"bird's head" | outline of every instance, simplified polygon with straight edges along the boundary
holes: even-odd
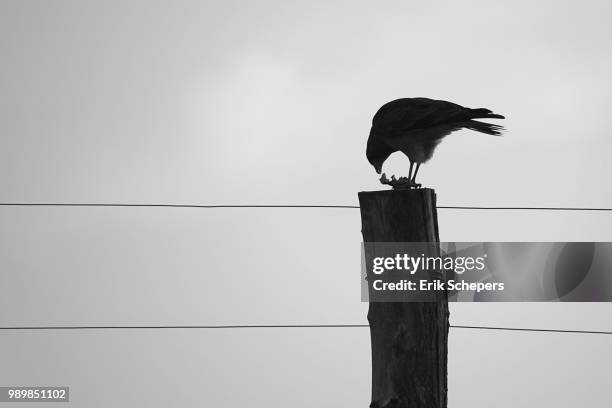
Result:
[[[368,160],[370,163],[375,169],[378,174],[381,174],[383,164],[386,158],[372,158],[368,157]]]
[[[383,164],[389,156],[393,151],[393,150],[389,148],[383,140],[381,135],[372,128],[370,135],[368,139],[366,152],[366,156],[369,162],[375,169],[378,174],[382,173],[382,168]]]

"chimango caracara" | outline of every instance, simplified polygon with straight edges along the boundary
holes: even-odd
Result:
[[[401,151],[410,159],[410,169],[409,176],[397,179],[393,176],[391,180],[387,179],[384,173],[381,178],[382,183],[401,188],[421,187],[415,181],[420,165],[431,158],[435,148],[442,139],[454,131],[464,128],[491,135],[499,136],[504,129],[502,126],[474,120],[483,118],[504,119],[502,115],[492,113],[489,109],[481,108],[473,109],[461,106],[450,102],[419,97],[398,99],[385,104],[378,110],[373,119],[366,152],[367,159],[374,167],[377,173],[381,174],[383,162],[394,152]],[[413,167],[416,162],[416,168],[413,175]]]

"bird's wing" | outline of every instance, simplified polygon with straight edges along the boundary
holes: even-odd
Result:
[[[379,109],[373,119],[373,127],[389,134],[411,130],[421,129],[459,120],[463,120],[469,110],[459,105],[447,101],[435,100],[424,98],[406,98],[390,102]]]

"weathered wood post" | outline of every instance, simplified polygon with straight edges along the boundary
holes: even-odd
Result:
[[[372,355],[372,401],[370,407],[379,408],[447,408],[447,368],[448,306],[446,294],[437,295],[438,302],[370,302],[368,316],[370,327]],[[359,192],[362,225],[363,242],[439,242],[435,191],[431,189],[407,189],[367,192]]]

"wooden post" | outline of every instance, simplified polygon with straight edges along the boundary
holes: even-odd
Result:
[[[372,355],[372,400],[370,408],[447,408],[447,372],[448,306],[446,295],[440,295],[438,302],[370,302],[368,316],[370,326]],[[358,194],[360,204],[364,242],[439,242],[435,191],[431,189],[411,189],[364,192]]]

